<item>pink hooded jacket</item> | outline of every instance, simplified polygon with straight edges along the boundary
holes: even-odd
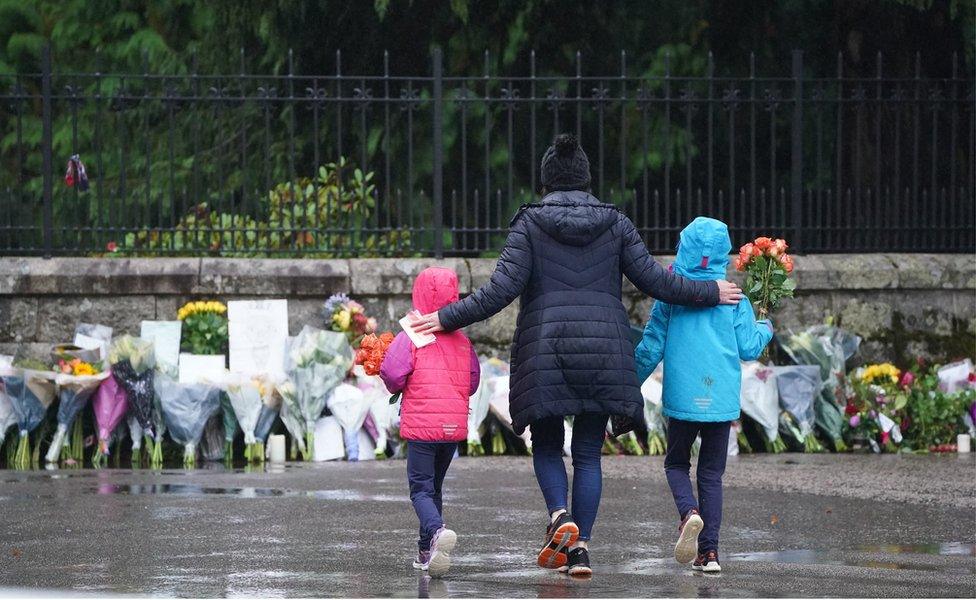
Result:
[[[402,439],[429,442],[453,442],[467,439],[468,398],[477,390],[480,379],[480,366],[471,342],[459,331],[436,333],[436,342],[417,349],[403,331],[398,334],[386,352],[379,374],[391,393],[402,391],[400,435]],[[414,308],[423,314],[429,314],[459,299],[457,275],[451,269],[432,267],[420,272],[414,283],[412,297]]]

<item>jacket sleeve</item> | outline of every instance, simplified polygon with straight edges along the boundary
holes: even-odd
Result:
[[[620,260],[621,271],[634,285],[644,293],[659,300],[674,304],[692,306],[716,306],[719,301],[718,284],[714,281],[693,281],[670,272],[652,258],[630,219],[622,216],[618,224],[622,229],[622,248]]]
[[[380,376],[389,392],[394,393],[402,391],[406,384],[408,378],[414,369],[414,359],[413,344],[405,332],[399,332],[388,348],[380,368]]]
[[[471,346],[470,371],[470,381],[469,396],[473,395],[477,390],[480,384],[480,364],[477,353],[473,345]]]
[[[773,337],[773,327],[769,320],[756,321],[753,308],[748,299],[744,298],[735,308],[734,323],[735,333],[739,356],[743,360],[756,360]]]
[[[532,252],[524,217],[517,217],[513,224],[494,271],[486,284],[464,299],[439,309],[439,320],[444,330],[452,331],[486,319],[499,312],[514,301],[523,291],[531,275]]]
[[[649,377],[663,358],[666,337],[671,311],[671,306],[663,302],[657,301],[653,306],[641,340],[635,352],[638,380],[641,384]]]

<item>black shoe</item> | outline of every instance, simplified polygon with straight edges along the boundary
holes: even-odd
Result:
[[[568,554],[568,575],[575,577],[591,577],[592,571],[589,561],[588,552],[586,548],[579,547],[571,550]]]
[[[553,522],[547,528],[544,546],[538,555],[537,563],[540,567],[552,569],[559,569],[567,564],[568,557],[566,549],[577,541],[579,534],[579,529],[568,512],[564,512]]]

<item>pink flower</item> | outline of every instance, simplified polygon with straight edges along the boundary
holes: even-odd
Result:
[[[857,428],[860,423],[860,415],[856,414],[852,416],[851,415],[849,422],[850,427],[853,428]]]
[[[890,436],[889,432],[882,431],[881,436],[881,443],[884,444],[888,443]]]
[[[903,388],[908,388],[914,383],[915,377],[913,373],[909,371],[905,371],[902,376],[899,385]]]
[[[115,241],[111,241],[107,243],[106,247],[106,251],[114,253],[118,251],[118,246],[116,242]]]

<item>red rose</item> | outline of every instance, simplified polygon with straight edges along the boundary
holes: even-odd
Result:
[[[845,414],[848,416],[852,416],[858,413],[857,407],[849,401],[845,407]]]

